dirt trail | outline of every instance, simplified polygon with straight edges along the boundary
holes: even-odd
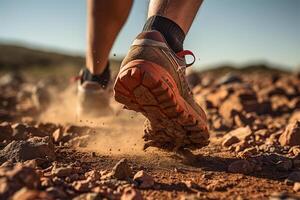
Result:
[[[299,199],[300,165],[300,110],[300,74],[255,70],[251,73],[238,72],[227,74],[210,71],[198,74],[198,79],[193,90],[196,99],[207,111],[211,134],[210,145],[192,152],[186,150],[180,154],[152,148],[143,151],[143,116],[131,111],[124,110],[115,102],[111,102],[116,112],[110,116],[102,117],[96,120],[76,118],[76,88],[75,84],[61,91],[59,85],[49,84],[41,87],[37,94],[35,82],[29,82],[21,77],[19,82],[0,79],[0,134],[0,177],[1,185],[5,186],[0,192],[0,199],[24,197],[24,199],[79,199],[157,199],[283,199],[285,195],[292,199]],[[20,181],[24,173],[29,181]],[[38,107],[34,99],[39,99]],[[11,80],[17,80],[14,76]]]

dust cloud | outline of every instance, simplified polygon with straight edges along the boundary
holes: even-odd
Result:
[[[102,117],[95,119],[81,119],[76,116],[76,86],[71,86],[59,93],[57,91],[52,93],[52,102],[46,111],[40,115],[39,121],[56,123],[64,125],[69,124],[81,126],[88,126],[94,128],[96,132],[84,150],[91,151],[103,154],[113,155],[132,154],[145,154],[143,147],[144,142],[142,138],[144,125],[144,117],[141,115],[135,112],[122,109],[122,106],[113,100],[111,103],[114,111],[111,115]]]

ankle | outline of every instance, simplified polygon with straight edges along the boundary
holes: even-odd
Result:
[[[110,72],[109,63],[107,63],[105,70],[100,74],[95,74],[91,73],[89,69],[85,67],[82,74],[81,81],[83,84],[86,80],[87,81],[95,82],[101,85],[101,87],[105,89],[107,86],[110,80],[111,73]]]
[[[185,38],[185,34],[183,30],[180,27],[180,26],[170,19],[167,18],[162,16],[156,15],[149,17],[144,26],[143,31],[147,31],[156,30],[160,32],[164,37],[171,49],[176,53],[183,50],[183,43]]]

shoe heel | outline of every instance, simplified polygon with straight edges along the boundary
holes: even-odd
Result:
[[[117,77],[114,87],[114,96],[116,101],[122,104],[127,108],[141,113],[148,118],[152,125],[155,126],[155,134],[149,133],[145,133],[145,139],[150,141],[160,141],[159,144],[149,146],[159,146],[160,143],[167,144],[176,148],[179,147],[183,147],[186,145],[190,148],[198,148],[207,145],[209,136],[206,124],[203,119],[200,118],[180,94],[180,93],[174,80],[168,72],[162,67],[152,62],[141,60],[137,60],[130,62],[122,68]]]
[[[134,61],[129,63],[120,71],[114,86],[114,96],[116,101],[120,103],[125,105],[128,109],[140,112],[144,112],[143,111],[142,105],[156,105],[157,103],[156,99],[150,91],[151,89],[156,87],[160,82],[152,76],[151,72],[147,71],[148,67],[154,67],[146,61],[140,60],[138,61]]]

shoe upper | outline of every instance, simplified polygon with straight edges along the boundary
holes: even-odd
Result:
[[[103,88],[99,83],[91,81],[86,81],[78,80],[77,91],[77,99],[78,103],[77,108],[77,114],[80,116],[87,116],[94,117],[106,115],[112,111],[110,105],[110,100],[111,94],[107,88]]]
[[[206,116],[204,112],[200,106],[194,101],[192,93],[188,85],[185,75],[185,71],[187,66],[184,57],[180,57],[173,52],[168,45],[165,40],[162,34],[157,31],[146,31],[148,32],[143,32],[137,36],[132,45],[127,55],[121,64],[121,68],[131,61],[138,59],[143,59],[157,64],[165,69],[172,76],[176,83],[178,88],[181,95],[195,110],[201,117],[206,124]]]

